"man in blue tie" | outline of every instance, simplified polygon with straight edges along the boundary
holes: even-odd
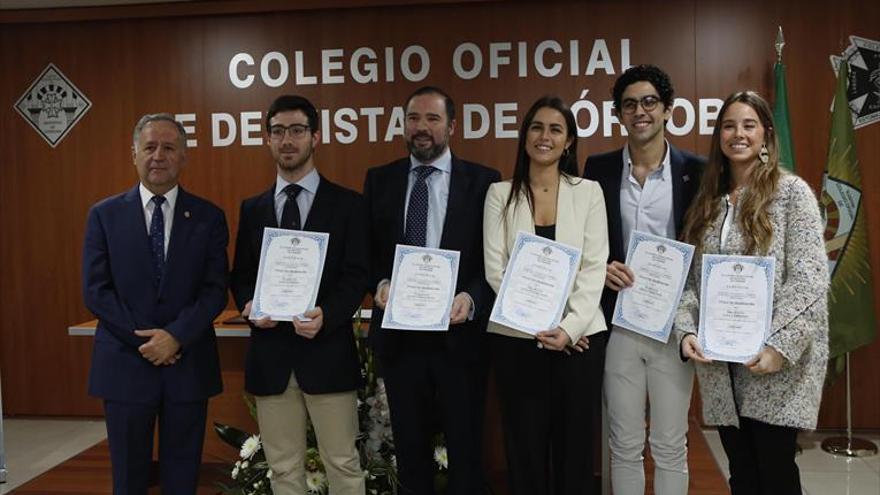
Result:
[[[431,438],[438,429],[444,433],[448,456],[448,494],[486,493],[481,455],[486,376],[485,327],[493,296],[484,276],[482,240],[482,210],[488,186],[501,179],[498,171],[457,158],[449,149],[449,140],[455,129],[455,107],[451,98],[438,87],[424,87],[417,90],[407,99],[405,107],[405,138],[409,157],[368,170],[364,190],[369,214],[371,266],[371,287],[375,294],[370,330],[371,343],[378,357],[388,396],[402,494],[433,494],[434,462],[432,458]],[[450,316],[451,324],[448,332],[427,332],[384,329],[381,324],[388,297],[395,247],[398,243],[460,251],[458,279]]]
[[[88,215],[83,256],[83,292],[86,305],[98,318],[88,392],[103,399],[113,475],[114,494],[147,494],[151,469],[154,429],[158,418],[159,442],[159,470],[163,494],[193,495],[196,491],[204,436],[208,397],[218,394],[222,389],[213,320],[226,307],[228,229],[223,211],[209,202],[187,193],[178,184],[179,175],[186,163],[186,132],[171,114],[148,114],[141,118],[134,129],[132,155],[140,182],[129,191],[104,199],[93,206]]]

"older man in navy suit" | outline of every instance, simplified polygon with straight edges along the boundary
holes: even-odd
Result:
[[[83,290],[86,305],[98,318],[88,392],[103,399],[111,458],[115,494],[147,494],[155,425],[158,418],[160,479],[163,495],[196,493],[204,434],[208,398],[222,391],[213,321],[226,305],[228,231],[223,211],[210,203],[184,191],[178,184],[179,173],[186,163],[184,128],[169,114],[155,114],[143,116],[134,129],[133,157],[140,183],[127,192],[104,199],[92,207],[88,216],[83,257]]]

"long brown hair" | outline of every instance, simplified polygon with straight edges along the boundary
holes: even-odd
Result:
[[[732,189],[731,167],[728,159],[721,150],[721,124],[728,108],[734,103],[743,103],[754,109],[764,129],[766,146],[769,152],[769,161],[765,164],[759,161],[752,169],[749,180],[749,187],[741,197],[740,204],[739,224],[746,239],[746,254],[766,254],[772,242],[773,230],[767,209],[775,194],[780,176],[778,145],[770,107],[764,99],[753,91],[742,91],[730,95],[721,107],[712,138],[709,159],[703,174],[700,188],[694,201],[687,213],[682,237],[684,241],[695,245],[698,251],[702,250],[704,236],[707,228],[717,218],[720,208],[720,199]]]
[[[558,111],[563,117],[566,123],[567,140],[571,138],[571,143],[560,159],[558,166],[560,175],[570,183],[574,183],[575,179],[578,175],[577,154],[577,126],[575,118],[568,105],[559,97],[549,95],[540,98],[532,105],[523,118],[519,133],[519,139],[517,155],[512,180],[512,187],[501,214],[506,218],[508,210],[520,200],[520,196],[526,196],[530,209],[534,213],[534,198],[531,186],[529,173],[530,165],[530,159],[526,151],[526,142],[529,129],[538,111],[543,108],[548,108]]]

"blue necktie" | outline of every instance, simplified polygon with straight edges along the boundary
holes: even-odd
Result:
[[[426,182],[427,177],[439,169],[432,166],[419,166],[414,169],[417,175],[415,182],[411,191],[407,210],[405,231],[404,236],[404,244],[416,246],[426,246],[426,240],[427,223],[428,213],[428,190]]]
[[[296,200],[299,193],[303,190],[302,186],[295,184],[289,184],[282,191],[288,196],[283,207],[280,227],[286,229],[297,230],[301,230],[301,221],[300,212]]]
[[[163,196],[155,195],[151,200],[154,204],[149,234],[151,248],[155,281],[157,286],[160,284],[165,262],[165,231],[164,216],[162,210],[162,204],[167,200]]]

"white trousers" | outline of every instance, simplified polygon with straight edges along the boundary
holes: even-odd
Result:
[[[688,413],[693,383],[694,370],[692,362],[682,362],[679,355],[679,344],[672,339],[665,344],[624,329],[615,328],[611,333],[606,351],[604,389],[609,426],[609,445],[611,453],[611,481],[614,495],[643,495],[645,491],[645,479],[643,461],[645,442],[646,414],[650,422],[650,448],[655,465],[654,480],[654,493],[658,495],[682,495],[688,492],[688,477],[686,436],[688,428]]]
[[[258,423],[267,461],[273,472],[271,483],[274,495],[303,495],[307,493],[304,464],[307,444],[307,418],[311,418],[314,428],[321,459],[326,469],[330,495],[363,495],[365,491],[365,480],[355,443],[358,432],[357,400],[356,391],[312,395],[304,393],[299,387],[292,372],[288,388],[280,395],[255,397]]]

